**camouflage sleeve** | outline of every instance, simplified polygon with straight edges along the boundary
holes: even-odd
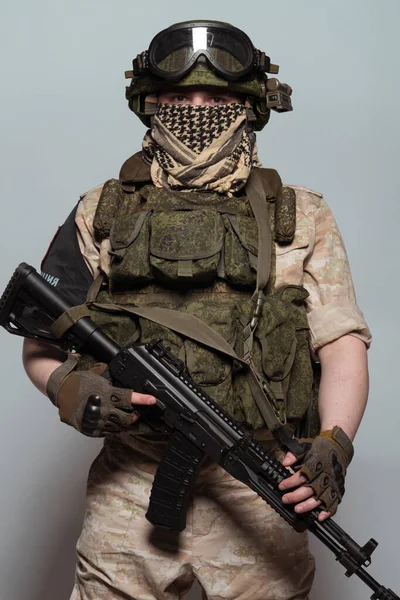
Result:
[[[364,341],[368,347],[372,338],[363,315],[356,303],[354,288],[345,247],[333,215],[322,197],[315,213],[315,233],[313,250],[304,266],[304,285],[309,292],[308,305],[308,318],[311,334],[311,343],[314,350],[346,334],[350,334]]]
[[[94,236],[93,221],[103,186],[101,185],[81,196],[81,201],[79,202],[75,218],[77,230],[78,241],[81,253],[88,267],[94,278],[100,273],[100,246],[96,241]]]

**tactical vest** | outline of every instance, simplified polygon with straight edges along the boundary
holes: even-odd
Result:
[[[302,286],[288,285],[275,290],[275,243],[286,244],[292,242],[295,231],[295,191],[282,186],[278,173],[269,169],[256,169],[242,195],[226,196],[210,192],[185,192],[156,188],[151,182],[149,169],[137,154],[122,166],[119,180],[109,180],[104,186],[94,219],[95,236],[100,241],[109,237],[111,262],[109,276],[96,281],[89,292],[87,303],[91,316],[118,344],[143,343],[159,338],[185,363],[188,373],[235,419],[253,429],[269,426],[268,419],[298,425],[311,410],[313,375],[309,346],[309,330],[305,307],[307,292]],[[90,357],[82,356],[79,367],[85,369],[93,365]],[[146,433],[149,426],[139,422],[136,433]]]

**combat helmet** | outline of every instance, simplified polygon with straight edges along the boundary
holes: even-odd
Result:
[[[155,111],[157,102],[156,94],[169,87],[177,88],[197,85],[206,86],[217,86],[247,97],[250,109],[248,113],[256,131],[261,130],[268,122],[271,109],[281,113],[292,110],[291,98],[292,88],[275,78],[269,78],[267,74],[278,74],[279,66],[271,63],[269,56],[254,47],[249,37],[241,30],[225,22],[196,20],[174,24],[158,33],[151,42],[148,49],[133,59],[133,69],[125,73],[126,79],[131,79],[131,83],[126,89],[126,97],[130,108],[148,128],[151,124],[151,116]]]

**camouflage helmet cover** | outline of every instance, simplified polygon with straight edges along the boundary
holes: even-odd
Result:
[[[132,78],[130,85],[126,89],[126,97],[130,108],[141,120],[146,126],[150,127],[150,117],[145,111],[145,98],[149,95],[153,95],[165,90],[193,86],[214,86],[249,97],[252,103],[256,119],[253,124],[255,130],[260,130],[267,124],[270,114],[270,110],[267,106],[266,99],[267,76],[264,71],[268,69],[269,72],[277,73],[279,67],[270,64],[269,59],[264,53],[260,53],[264,60],[267,59],[267,68],[263,70],[252,68],[248,74],[235,80],[229,80],[215,70],[210,63],[201,55],[189,72],[184,75],[181,79],[171,82],[155,74],[148,69],[144,69],[138,75],[131,71],[126,71],[126,78]],[[180,61],[181,49],[176,49],[163,60],[162,67],[165,72],[172,71]],[[223,57],[224,65],[229,61],[229,66],[234,72],[238,68],[234,57],[222,49],[216,50],[212,52],[217,52],[219,58]],[[191,21],[174,25],[159,33],[173,31],[176,26],[194,26],[202,21]],[[214,21],[208,21],[218,26],[227,27],[246,35],[228,24]],[[133,61],[135,69],[135,61],[140,60],[141,54]]]

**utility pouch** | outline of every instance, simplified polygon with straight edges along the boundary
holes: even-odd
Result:
[[[226,229],[224,251],[224,266],[225,270],[224,275],[229,282],[236,285],[255,286],[256,282],[257,272],[258,236],[258,228],[255,218],[239,215],[226,214],[223,216]]]
[[[150,262],[155,275],[162,281],[181,281],[187,279],[191,282],[209,282],[217,275],[224,235],[224,226],[220,214],[214,210],[205,208],[197,210],[179,210],[172,212],[155,212],[151,221],[150,256]]]
[[[258,326],[255,332],[254,362],[267,379],[276,399],[276,409],[278,413],[284,415],[289,419],[299,419],[303,418],[309,406],[313,383],[313,375],[309,347],[309,330],[305,308],[305,300],[308,295],[307,291],[299,286],[285,286],[278,289],[275,294],[266,298],[263,307]]]
[[[132,283],[133,280],[145,282],[154,279],[149,258],[150,228],[150,221],[151,211],[142,211],[139,212],[127,214],[124,219],[116,219],[113,224],[110,232],[111,256],[110,279],[120,286],[126,286]]]
[[[216,400],[228,411],[232,411],[231,385],[232,359],[186,336],[180,335],[167,327],[140,316],[138,320],[140,325],[140,340],[142,344],[160,337],[185,364],[189,374],[197,384],[202,386],[211,394],[211,389]],[[221,295],[221,299],[202,298],[198,301],[190,301],[185,303],[185,313],[194,316],[219,334],[233,347],[235,343],[237,328],[237,322],[232,316],[232,300]],[[166,304],[168,308],[179,311],[179,302]],[[161,302],[146,304],[148,310],[162,306]]]

